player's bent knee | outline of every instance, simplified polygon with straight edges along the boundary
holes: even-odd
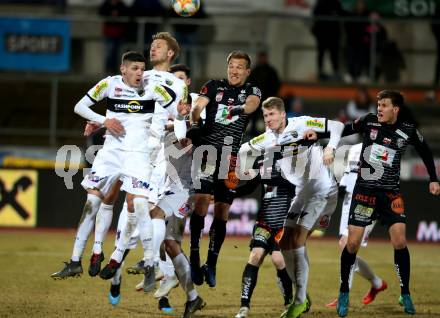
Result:
[[[181,248],[180,243],[174,240],[164,240],[165,248],[165,249],[168,255],[172,258],[176,257],[178,255],[182,252]]]

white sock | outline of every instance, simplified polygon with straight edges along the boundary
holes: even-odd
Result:
[[[161,245],[164,241],[166,228],[165,221],[164,219],[152,219],[151,221],[153,230],[152,243],[152,247],[153,255],[157,255],[160,253],[160,249]]]
[[[116,244],[116,247],[111,256],[111,259],[113,259],[119,263],[121,263],[124,254],[126,249],[128,248],[128,244],[137,224],[137,218],[135,214],[135,213],[128,212],[127,215],[127,221],[126,225],[121,231],[120,236]]]
[[[171,259],[167,253],[165,253],[166,255],[166,261],[159,260],[159,267],[164,274],[164,275],[168,277],[175,276],[175,269],[173,263]]]
[[[352,265],[350,269],[349,280],[349,290],[353,289],[352,288],[354,275],[355,272],[359,272],[358,262],[358,258],[356,258],[354,264]]]
[[[190,265],[188,260],[184,254],[180,252],[180,254],[173,258],[172,262],[173,262],[179,282],[183,289],[186,293],[188,301],[192,301],[197,298],[198,294],[194,287],[191,277]]]
[[[114,275],[111,281],[111,284],[114,285],[119,285],[121,282],[121,277],[122,269],[124,264],[120,264],[122,265],[117,269],[115,276]]]
[[[357,260],[358,274],[367,280],[370,281],[374,288],[380,288],[382,284],[382,279],[376,276],[370,267],[367,262],[358,256],[357,255],[356,262]]]
[[[93,249],[93,254],[98,254],[102,253],[102,246],[111,224],[113,215],[113,205],[109,205],[102,203],[99,209],[96,217],[95,234],[95,239]]]
[[[135,213],[138,221],[137,225],[141,242],[144,252],[144,258],[145,265],[152,266],[154,257],[152,242],[153,228],[149,211],[149,207],[148,200],[145,198],[137,197],[133,199]]]
[[[295,278],[296,285],[295,283],[296,288],[295,297],[295,304],[299,304],[303,303],[306,299],[307,285],[308,281],[309,267],[306,257],[305,252],[305,246],[301,247],[293,250],[293,257],[295,269]]]
[[[281,252],[283,256],[286,267],[287,272],[289,276],[292,281],[292,282],[296,287],[295,272],[295,265],[294,261],[293,250],[282,250]]]
[[[71,259],[73,261],[79,261],[81,258],[88,238],[93,228],[95,220],[95,217],[98,211],[99,207],[101,203],[101,199],[97,196],[93,194],[88,194],[86,202],[84,206],[82,215],[78,227],[76,235],[72,254]]]

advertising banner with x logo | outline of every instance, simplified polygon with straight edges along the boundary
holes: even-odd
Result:
[[[36,227],[37,213],[37,195],[38,173],[34,170],[16,170],[0,169],[0,226],[9,226],[32,227]]]

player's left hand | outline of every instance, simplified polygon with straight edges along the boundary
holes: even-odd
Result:
[[[323,156],[323,160],[324,164],[328,166],[329,165],[333,163],[334,159],[334,149],[331,147],[327,147],[324,149]]]
[[[177,108],[177,110],[179,114],[179,115],[183,116],[187,116],[190,112],[191,106],[191,104],[187,104],[182,100],[178,103]]]
[[[84,136],[89,136],[102,127],[102,125],[100,123],[92,121],[87,121],[87,123],[84,130]]]
[[[436,195],[436,196],[440,194],[440,186],[439,182],[430,182],[429,186],[429,190],[431,194]]]

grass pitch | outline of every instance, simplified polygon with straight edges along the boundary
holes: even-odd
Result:
[[[69,259],[75,233],[71,231],[59,232],[19,231],[1,230],[0,235],[0,287],[0,317],[181,317],[184,308],[185,296],[180,287],[171,291],[170,302],[176,308],[172,314],[162,314],[157,308],[157,301],[149,294],[134,291],[134,287],[143,277],[124,274],[121,291],[122,299],[118,306],[112,308],[107,299],[110,282],[88,276],[87,272],[89,257],[87,252],[83,262],[84,273],[82,277],[59,281],[52,280],[49,275],[62,267],[62,262]],[[208,304],[203,311],[195,313],[195,317],[207,318],[234,317],[240,306],[241,275],[249,254],[248,238],[227,238],[221,253],[217,270],[217,288],[211,289],[206,285],[196,288]],[[352,291],[349,317],[408,317],[397,303],[400,290],[393,266],[393,250],[388,242],[370,241],[368,248],[362,248],[359,255],[365,258],[374,269],[376,273],[388,282],[388,289],[379,295],[373,303],[366,306],[361,303],[362,297],[369,287],[368,283],[356,275]],[[308,250],[311,263],[311,271],[309,281],[309,293],[313,302],[311,311],[302,317],[337,317],[335,310],[325,308],[325,304],[337,296],[339,280],[339,253],[336,240],[311,239],[308,244]],[[417,311],[417,316],[428,317],[440,317],[440,253],[438,244],[414,244],[409,245],[411,256],[411,292]],[[276,284],[276,271],[268,258],[259,271],[258,283],[252,299],[250,317],[277,317],[281,314],[283,301]],[[141,256],[140,247],[128,256],[126,264],[134,264]],[[113,235],[109,235],[105,248],[106,262],[111,253],[113,242]],[[207,237],[204,237],[202,249],[202,261],[206,253]],[[188,251],[188,239],[184,243],[184,249]],[[90,241],[86,251],[92,250]]]

